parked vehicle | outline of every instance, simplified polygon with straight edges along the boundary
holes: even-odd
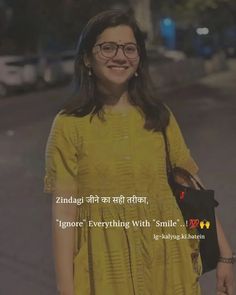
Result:
[[[36,57],[32,57],[28,58],[24,58],[22,62],[22,76],[25,87],[29,86],[30,87],[34,86],[37,84],[38,78],[38,58]]]
[[[39,58],[39,76],[40,78],[46,85],[51,86],[59,84],[64,82],[65,80],[65,74],[63,71],[60,56],[55,54],[56,55],[49,55],[43,56]]]
[[[176,62],[181,61],[186,59],[186,55],[181,51],[165,49],[164,47],[156,46],[157,47],[149,48],[147,49],[147,53],[149,60],[154,60],[158,61],[159,64],[163,64],[169,62]]]
[[[15,88],[19,88],[22,84],[21,69],[18,63],[22,61],[22,57],[18,56],[1,56],[0,59],[0,97],[2,97],[6,96],[9,92],[9,90]]]
[[[74,73],[74,69],[75,51],[70,50],[72,51],[65,51],[60,54],[61,65],[63,73],[64,73],[66,79],[71,79]]]
[[[15,90],[24,90],[30,88],[36,87],[38,80],[38,62],[37,58],[28,58],[21,56],[0,56],[0,97],[5,97],[11,92]]]
[[[68,80],[71,80],[74,73],[74,66],[75,52],[71,50],[67,50],[56,54],[48,54],[40,57],[39,60],[39,75],[46,85],[51,86],[68,82]]]
[[[167,48],[161,47],[160,46],[157,48],[159,55],[160,55],[175,62],[181,61],[186,59],[186,55],[183,51],[170,49],[165,49]]]
[[[30,89],[41,90],[47,87],[53,86],[67,82],[72,79],[74,72],[74,61],[75,51],[64,51],[57,54],[49,54],[41,56],[33,56],[29,57],[21,56],[0,56],[0,97],[5,97],[11,92],[19,90],[25,90]]]

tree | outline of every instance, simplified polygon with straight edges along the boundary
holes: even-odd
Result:
[[[112,0],[82,0],[78,1],[70,0],[36,0],[40,2],[40,16],[43,27],[41,31],[41,38],[44,45],[51,39],[52,40],[63,48],[63,47],[67,48],[74,47],[80,33],[86,22],[93,16],[99,12],[109,8],[118,1]]]
[[[4,51],[10,51],[7,53],[17,53],[34,52],[37,47],[38,37],[40,29],[40,23],[38,13],[37,4],[37,0],[19,0],[15,1],[11,0],[13,1],[9,1],[9,8],[12,13],[11,19],[8,24],[5,34],[3,42],[5,45]],[[7,49],[6,44],[9,44]]]
[[[236,5],[234,0],[182,0],[178,1],[170,0],[166,0],[164,1],[160,1],[158,8],[161,12],[162,15],[167,15],[173,17],[176,21],[180,21],[186,24],[196,25],[207,20],[212,26],[214,28],[218,29],[233,23],[235,22],[235,17]]]
[[[124,3],[128,1],[124,0],[122,1],[112,0],[34,0],[7,0],[13,11],[13,15],[11,23],[7,31],[4,42],[6,44],[6,40],[10,40],[13,45],[15,51],[19,53],[31,52],[35,52],[43,50],[49,50],[54,51],[69,48],[74,48],[79,35],[83,27],[89,18],[101,11],[109,8],[116,3]],[[3,18],[0,12],[0,23]]]

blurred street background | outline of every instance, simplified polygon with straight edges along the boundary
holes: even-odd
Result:
[[[178,120],[189,148],[200,169],[200,177],[206,186],[215,190],[220,206],[217,211],[233,249],[236,249],[235,227],[236,223],[236,202],[235,193],[236,159],[235,155],[236,143],[236,2],[232,0],[119,0],[40,0],[0,0],[0,295],[56,295],[56,291],[52,257],[51,235],[51,198],[43,193],[44,161],[45,145],[53,118],[71,93],[71,83],[73,75],[73,62],[76,45],[81,29],[90,17],[105,9],[112,8],[126,9],[135,15],[145,35],[150,63],[150,72],[159,96],[170,106]],[[202,295],[215,295],[215,271],[201,277]]]

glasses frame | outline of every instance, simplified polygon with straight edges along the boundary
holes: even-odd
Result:
[[[113,58],[117,55],[119,47],[120,48],[121,48],[123,53],[126,58],[131,59],[135,59],[139,57],[139,48],[137,44],[132,42],[130,42],[123,44],[119,44],[115,42],[109,41],[111,42],[108,41],[100,43],[99,44],[95,44],[94,47],[97,47],[97,45],[100,49],[100,51],[103,57],[108,58]],[[102,46],[105,44],[112,44],[116,46],[116,49],[114,55],[109,57],[104,55],[102,52]],[[137,49],[137,56],[133,58],[128,57],[125,52],[125,47],[129,45],[135,45]]]

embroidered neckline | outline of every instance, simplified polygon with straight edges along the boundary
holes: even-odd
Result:
[[[125,117],[131,114],[132,113],[136,112],[140,113],[139,108],[135,106],[131,106],[126,108],[114,110],[116,109],[114,107],[110,107],[104,106],[104,113],[105,115],[114,116],[123,116]]]

